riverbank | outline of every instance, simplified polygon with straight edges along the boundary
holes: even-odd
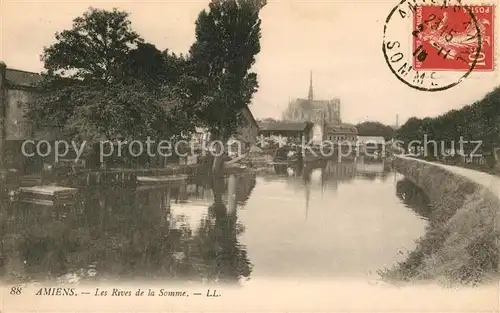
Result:
[[[477,284],[492,280],[498,277],[500,257],[500,248],[498,241],[500,234],[498,229],[500,201],[499,194],[500,178],[482,173],[451,166],[447,166],[410,158],[398,157],[393,160],[394,169],[411,180],[419,187],[423,189],[430,201],[430,207],[429,228],[425,236],[417,242],[417,249],[410,253],[406,260],[380,273],[385,279],[393,281],[435,281],[445,284]]]

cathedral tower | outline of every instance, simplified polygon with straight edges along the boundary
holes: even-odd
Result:
[[[312,74],[312,70],[310,73],[310,83],[308,96],[308,100],[311,101],[313,100],[313,91]]]

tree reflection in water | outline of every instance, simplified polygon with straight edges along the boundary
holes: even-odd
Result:
[[[154,279],[172,281],[187,281],[233,283],[250,276],[251,265],[244,247],[239,245],[238,237],[244,230],[237,220],[236,212],[230,214],[225,206],[208,206],[199,227],[193,231],[189,226],[178,222],[173,214],[162,205],[166,191],[162,189],[150,190],[146,192],[112,186],[86,189],[80,191],[81,197],[71,206],[45,206],[37,204],[15,203],[3,199],[1,204],[0,229],[2,240],[0,246],[0,278],[9,282],[59,280],[66,282],[85,280],[103,280]],[[253,188],[249,187],[244,195],[240,193],[237,197],[245,202]],[[53,215],[59,209],[63,214]]]
[[[205,280],[210,281],[217,281],[223,283],[231,283],[239,281],[240,278],[246,278],[250,276],[251,270],[251,265],[245,249],[238,243],[238,237],[245,229],[238,223],[236,215],[227,213],[227,209],[224,205],[218,206],[212,205],[209,209],[209,214],[205,215],[194,235],[189,237],[189,240],[184,241],[184,247],[185,257],[182,263],[184,271],[189,274],[189,277],[201,277]]]

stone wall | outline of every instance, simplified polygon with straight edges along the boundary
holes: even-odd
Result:
[[[13,168],[20,169],[23,165],[23,158],[20,151],[20,146],[23,140],[31,138],[33,133],[33,128],[25,116],[28,101],[32,101],[34,94],[34,88],[37,81],[41,78],[39,74],[25,71],[7,68],[6,63],[0,62],[0,117],[1,121],[0,128],[0,169],[9,168]]]
[[[31,125],[25,116],[26,108],[26,104],[33,99],[33,93],[27,90],[8,89],[6,93],[6,109],[5,107],[6,117],[5,129],[6,135],[6,140],[23,140],[31,137],[32,129]]]

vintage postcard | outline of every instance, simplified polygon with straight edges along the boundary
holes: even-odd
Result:
[[[500,139],[499,0],[274,0],[36,1],[0,0],[0,312],[500,312]]]

